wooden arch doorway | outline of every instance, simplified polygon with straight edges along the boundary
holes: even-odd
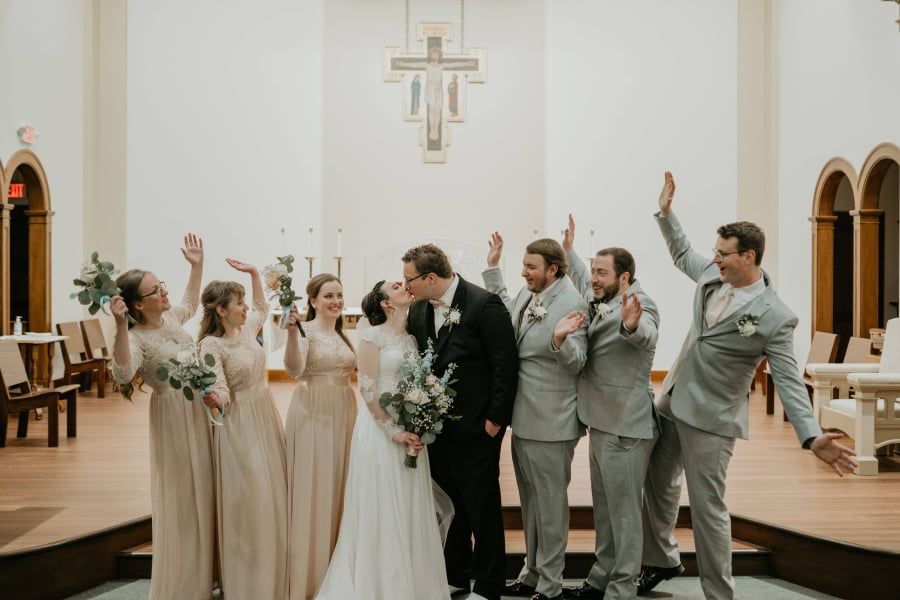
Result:
[[[885,143],[874,148],[865,161],[860,173],[857,209],[854,213],[855,251],[854,301],[855,309],[854,334],[869,338],[869,328],[883,327],[888,319],[898,316],[898,303],[900,292],[900,234],[897,227],[900,216],[900,148],[893,144]]]
[[[812,330],[838,333],[843,348],[853,333],[854,321],[854,247],[853,214],[857,205],[858,176],[852,165],[844,158],[833,158],[823,168],[818,179],[813,200],[812,223],[813,265]]]
[[[52,322],[51,309],[51,226],[53,213],[51,208],[49,187],[44,169],[38,157],[29,150],[20,150],[11,156],[3,169],[3,233],[0,266],[0,276],[3,310],[1,326],[4,334],[10,333],[10,322],[19,314],[28,321],[28,329],[34,331],[50,331]],[[39,376],[44,374],[47,368],[46,356],[41,356],[38,364]]]

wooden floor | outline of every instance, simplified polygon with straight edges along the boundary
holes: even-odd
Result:
[[[148,395],[136,394],[133,405],[112,393],[102,400],[84,393],[79,400],[78,438],[67,440],[61,427],[59,448],[46,448],[46,421],[31,421],[28,439],[16,439],[14,418],[9,425],[7,449],[0,449],[0,555],[50,544],[149,516]],[[765,415],[764,399],[755,393],[751,398],[751,442],[738,441],[729,473],[727,500],[731,513],[827,539],[900,552],[900,458],[882,460],[878,477],[847,476],[841,480],[807,452],[801,450],[789,424],[783,422],[779,411],[775,417]],[[569,495],[572,506],[591,505],[586,439],[577,448]],[[503,501],[508,507],[519,504],[507,442],[502,456],[501,475]],[[282,417],[286,413],[293,387],[291,383],[273,383],[273,389]],[[682,503],[689,503],[685,490]]]

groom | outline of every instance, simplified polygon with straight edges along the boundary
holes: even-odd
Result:
[[[409,292],[418,300],[410,309],[407,327],[422,351],[432,339],[437,357],[432,370],[440,377],[450,363],[456,364],[454,389],[457,393],[453,410],[462,420],[446,422],[443,432],[431,446],[429,453],[433,479],[453,500],[455,514],[445,545],[447,577],[453,593],[468,592],[470,580],[476,580],[471,599],[499,600],[505,583],[505,545],[499,485],[499,459],[501,443],[505,428],[510,422],[518,382],[518,354],[510,317],[501,299],[455,274],[445,253],[432,243],[411,248],[402,258],[404,278]]]

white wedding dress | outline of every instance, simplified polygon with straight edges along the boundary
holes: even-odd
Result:
[[[390,437],[399,430],[390,414],[378,405],[381,393],[393,390],[405,352],[416,349],[414,337],[406,335],[394,336],[377,326],[364,329],[360,334],[359,382],[361,395],[368,410],[359,409],[351,442],[350,463],[338,540],[324,580],[316,597],[321,600],[425,600],[450,598],[443,554],[443,545],[453,512],[449,497],[432,482],[427,449],[420,452],[417,469],[404,466],[406,447],[395,442]]]

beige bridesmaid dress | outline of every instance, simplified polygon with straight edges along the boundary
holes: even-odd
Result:
[[[350,443],[357,411],[357,400],[349,381],[356,364],[355,353],[336,332],[321,330],[313,324],[305,323],[306,337],[299,338],[303,366],[291,375],[299,379],[287,414],[286,427],[289,506],[289,563],[291,600],[305,600],[314,598],[324,578],[337,538],[349,461]]]

